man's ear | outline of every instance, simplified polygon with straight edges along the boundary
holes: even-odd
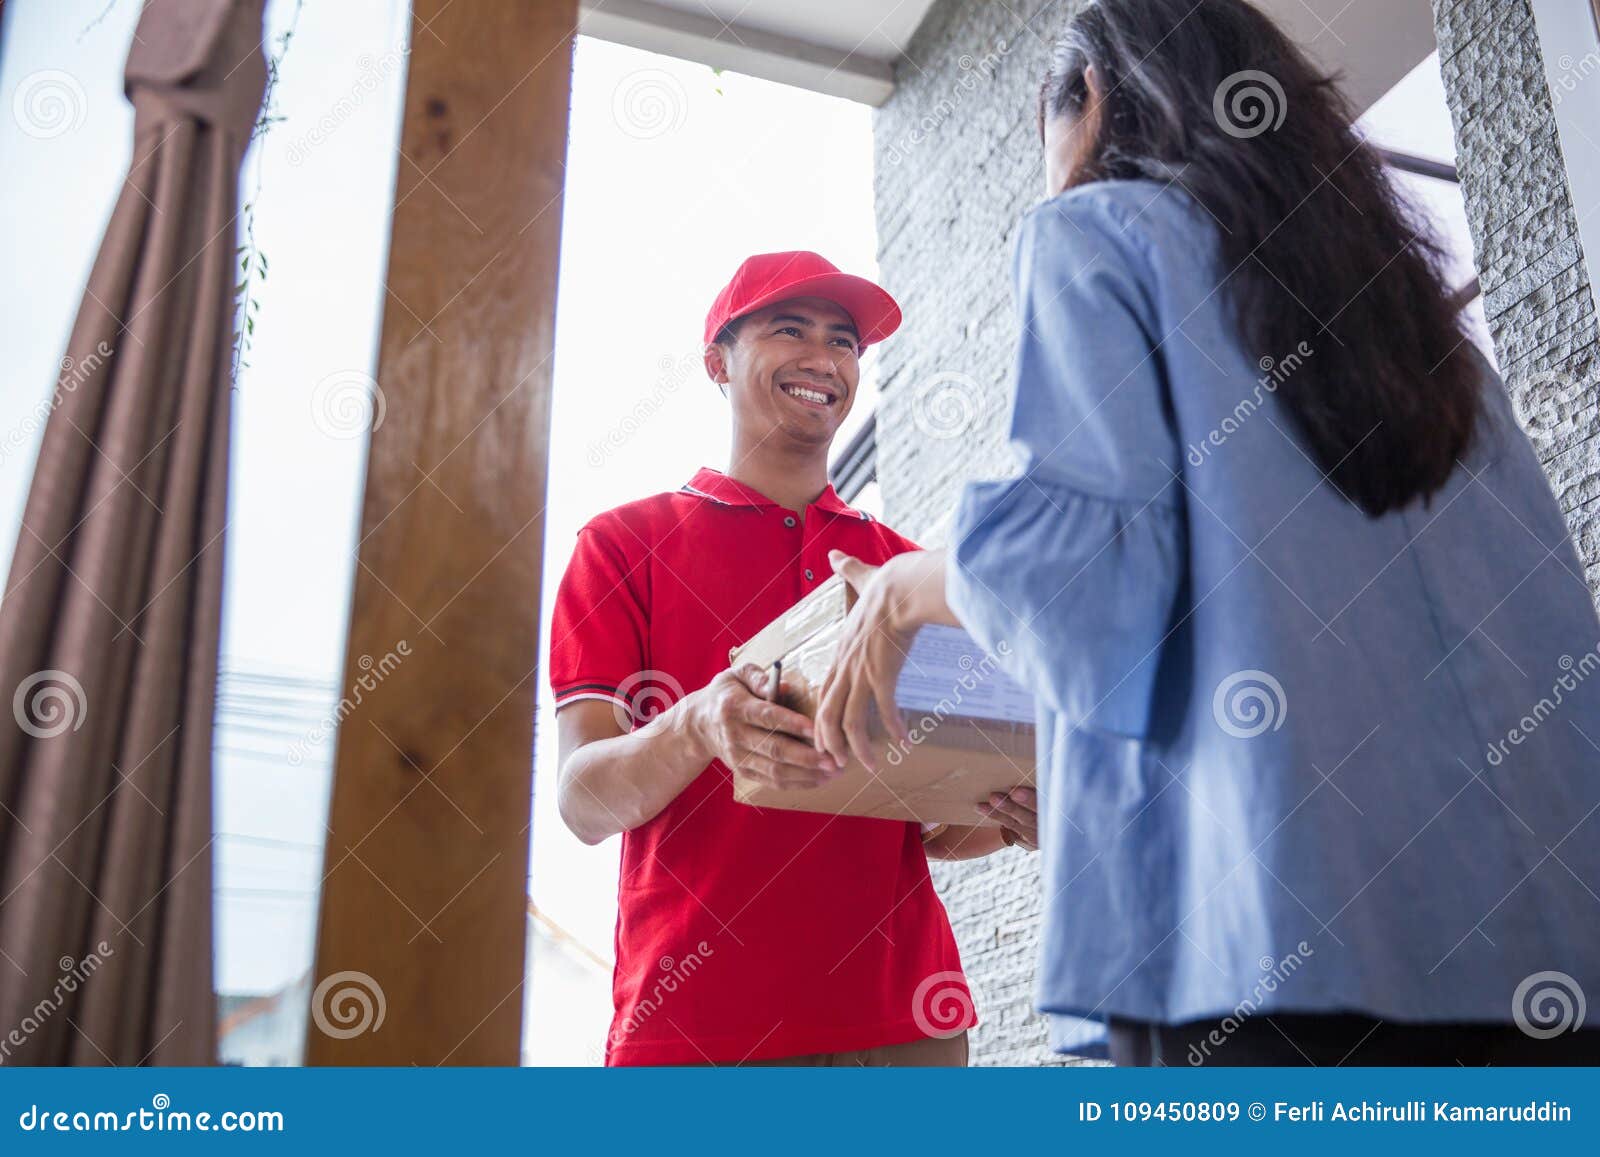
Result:
[[[725,396],[728,391],[729,376],[727,370],[724,350],[722,346],[714,342],[705,345],[703,355],[704,367],[709,378],[720,386]]]

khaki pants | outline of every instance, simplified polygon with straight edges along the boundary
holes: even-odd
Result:
[[[931,1037],[907,1043],[843,1052],[811,1054],[743,1062],[745,1066],[772,1067],[966,1067],[968,1060],[967,1032],[963,1032],[943,1039]]]

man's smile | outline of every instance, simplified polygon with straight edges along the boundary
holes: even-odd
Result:
[[[829,408],[840,400],[838,392],[829,387],[803,384],[795,382],[789,382],[778,385],[781,391],[806,405],[825,410]]]

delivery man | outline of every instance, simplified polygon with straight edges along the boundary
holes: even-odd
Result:
[[[728,669],[728,654],[831,575],[830,552],[842,552],[857,577],[915,544],[841,501],[826,479],[830,445],[855,400],[861,350],[895,332],[901,311],[887,292],[807,251],[751,256],[718,295],[705,322],[704,366],[732,403],[733,449],[727,473],[704,468],[678,490],[641,499],[600,514],[582,528],[554,608],[550,664],[560,742],[559,804],[566,825],[588,844],[622,833],[612,1024],[605,1057],[611,1065],[742,1064],[964,1065],[974,1011],[946,914],[930,880],[926,858],[966,858],[1036,838],[1031,793],[1007,802],[1010,829],[949,827],[924,840],[917,824],[749,807],[733,801],[730,768],[739,767],[776,785],[813,787],[840,773],[840,766],[814,748],[810,719],[765,700],[758,671]]]

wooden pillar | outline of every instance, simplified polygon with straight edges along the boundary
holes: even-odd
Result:
[[[534,699],[540,668],[538,625],[555,299],[576,0],[416,1],[386,286],[376,402],[344,682],[352,710],[340,724],[306,1055],[309,1064],[517,1064],[520,1058]]]

